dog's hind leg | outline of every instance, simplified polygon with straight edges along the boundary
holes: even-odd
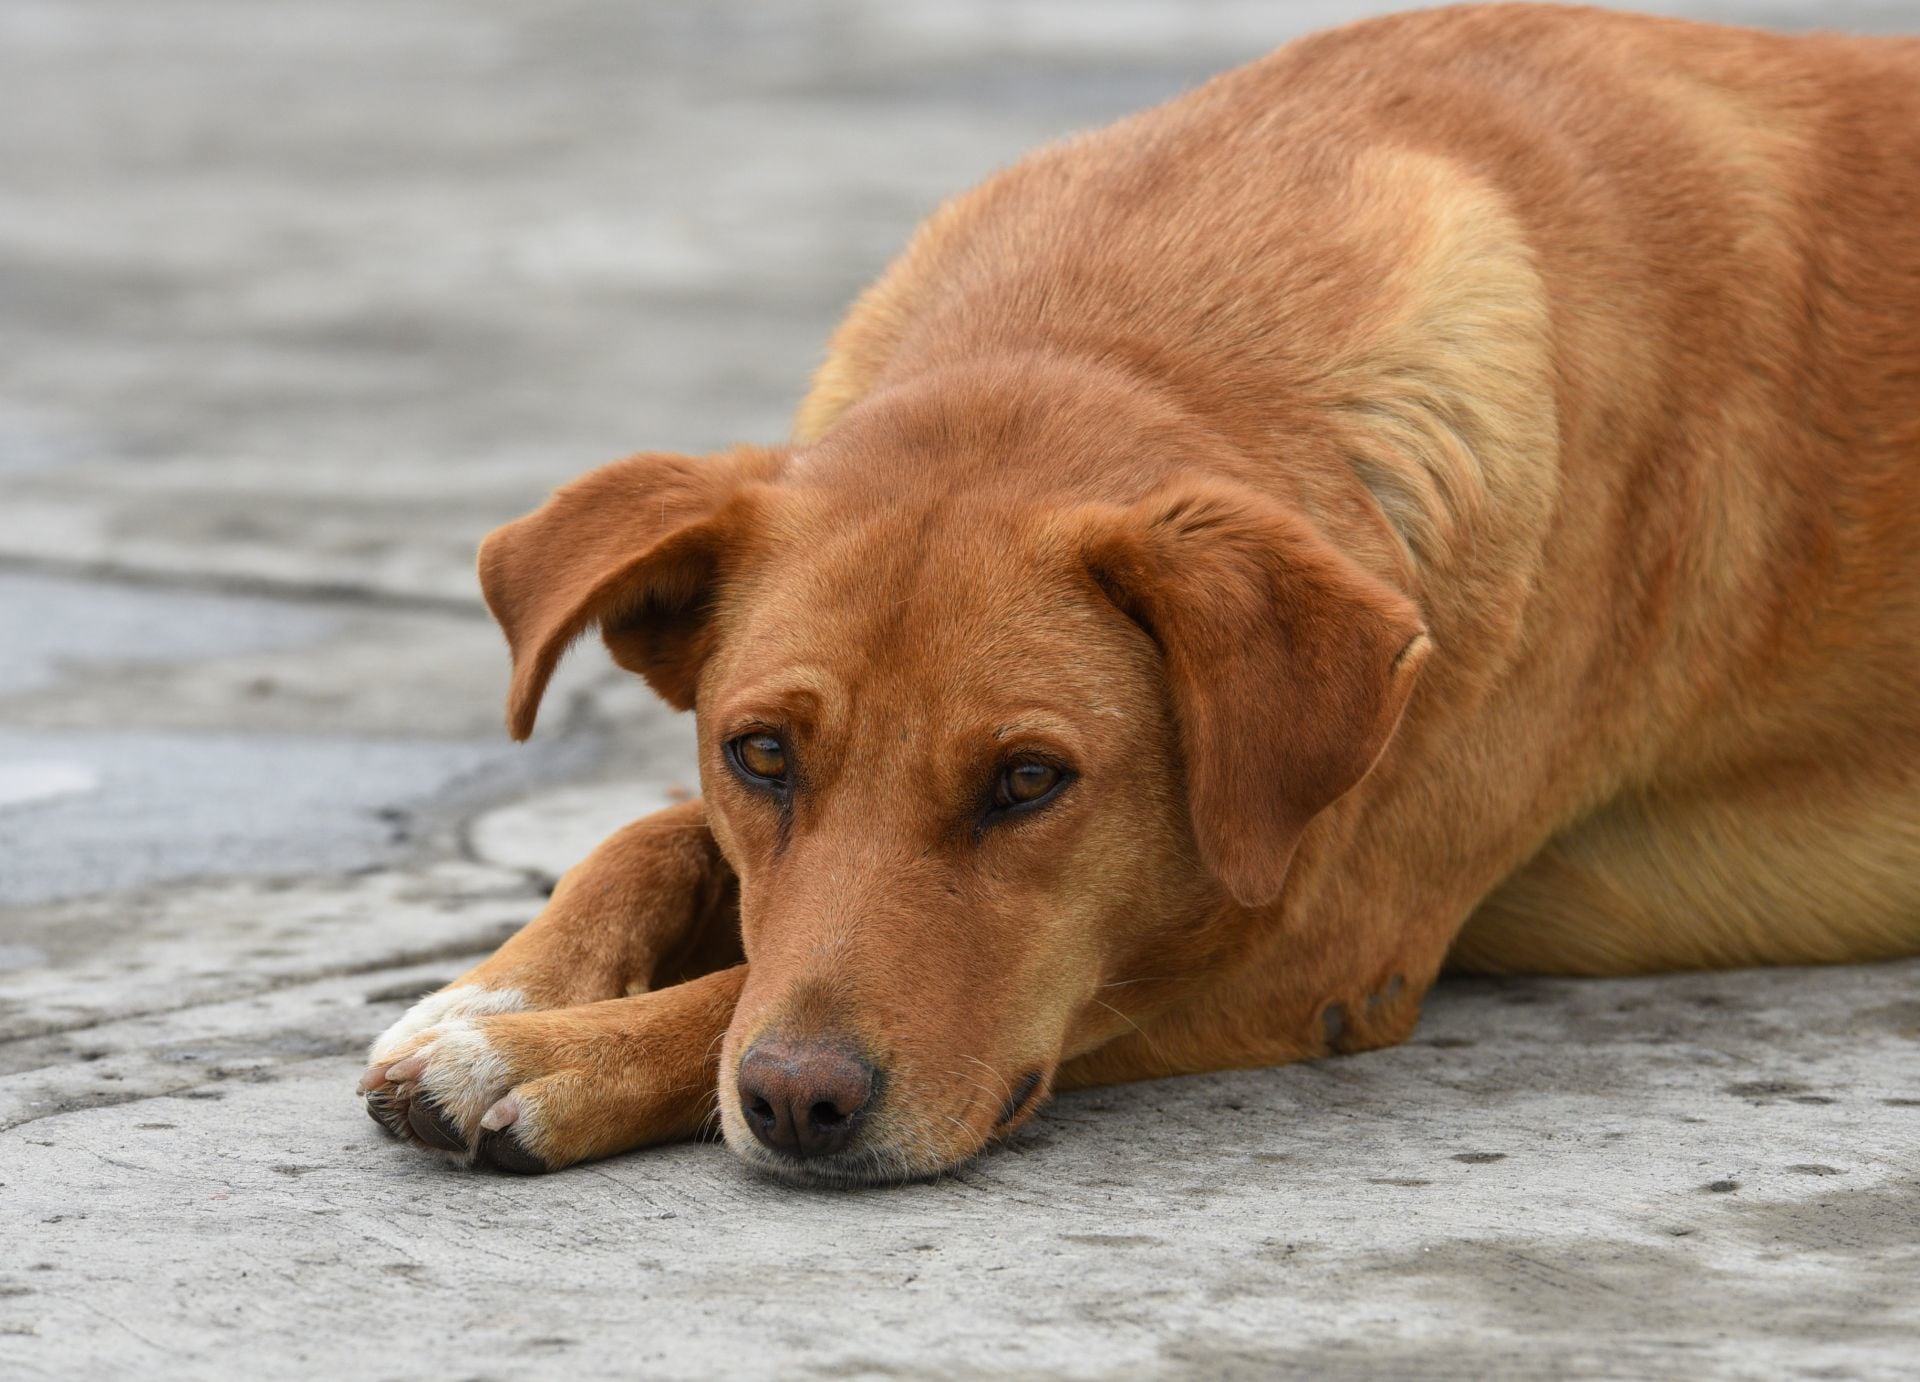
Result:
[[[385,1073],[423,1034],[447,1024],[499,1014],[563,1008],[647,992],[739,963],[737,886],[708,829],[702,804],[697,800],[654,814],[615,833],[562,879],[544,911],[490,957],[446,987],[423,998],[373,1044],[360,1086],[373,1116],[395,1134],[408,1135],[404,1109],[395,1100]]]
[[[1863,750],[1854,761],[1775,767],[1736,782],[1667,793],[1624,796],[1557,837],[1487,898],[1466,924],[1448,960],[1452,967],[1473,972],[1610,975],[1735,966],[1877,961],[1920,952],[1920,777],[1890,728],[1880,763]]]

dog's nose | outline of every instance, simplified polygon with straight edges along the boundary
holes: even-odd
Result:
[[[875,1068],[842,1045],[789,1042],[776,1037],[758,1041],[739,1062],[738,1091],[743,1116],[758,1140],[773,1151],[800,1158],[828,1155],[844,1147],[873,1096],[876,1080]]]

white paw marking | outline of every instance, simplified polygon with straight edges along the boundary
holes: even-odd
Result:
[[[470,1164],[481,1133],[514,1126],[517,1141],[539,1154],[543,1133],[537,1102],[523,1090],[513,1088],[514,1073],[506,1059],[494,1050],[474,1019],[458,1018],[428,1032],[414,1059],[420,1063],[419,1073],[411,1080],[411,1098],[426,1100],[458,1128],[470,1147],[465,1153],[448,1153],[457,1164]]]
[[[413,1039],[429,1029],[449,1020],[523,1011],[530,1006],[519,989],[487,989],[475,984],[458,984],[428,995],[420,1000],[372,1044],[368,1058],[370,1066],[381,1067],[394,1062]]]
[[[508,1090],[511,1073],[505,1060],[495,1053],[472,1019],[459,1017],[430,1033],[430,1041],[420,1053],[426,1063],[417,1080],[414,1097],[427,1099],[472,1139],[484,1114]]]

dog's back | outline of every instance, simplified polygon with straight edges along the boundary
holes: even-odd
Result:
[[[1041,153],[944,208],[847,320],[797,422],[800,441],[819,436],[857,400],[968,362],[1042,350],[1114,363],[1174,393],[1254,459],[1238,478],[1285,496],[1338,530],[1344,484],[1357,477],[1392,524],[1439,649],[1393,754],[1376,773],[1370,822],[1405,868],[1444,877],[1462,838],[1496,854],[1508,879],[1469,922],[1454,958],[1472,966],[1594,971],[1877,956],[1920,946],[1920,494],[1920,42],[1783,37],[1587,10],[1498,5],[1399,16],[1307,39],[1145,115]]]

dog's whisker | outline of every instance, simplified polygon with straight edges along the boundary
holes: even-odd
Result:
[[[986,1062],[970,1054],[966,1054],[964,1058],[988,1071],[989,1076],[996,1080],[1004,1086],[1002,1101],[1011,1097],[1013,1089],[1012,1079],[1002,1074]]]
[[[1157,1059],[1164,1059],[1164,1054],[1150,1035],[1135,1020],[1120,1009],[1097,997],[1092,1000],[1119,1017],[1139,1036],[1148,1049]]]

